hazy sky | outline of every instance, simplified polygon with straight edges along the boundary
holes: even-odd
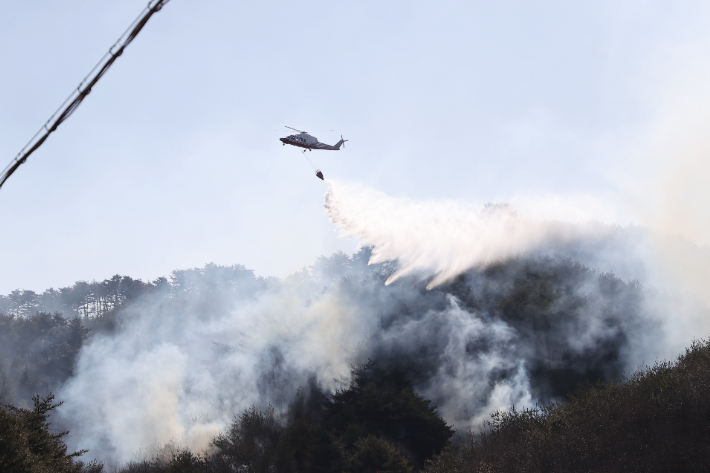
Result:
[[[260,275],[283,276],[337,250],[352,251],[357,243],[338,238],[322,209],[326,188],[297,149],[280,145],[283,124],[304,129],[330,145],[342,136],[350,140],[342,151],[308,153],[326,176],[415,200],[452,199],[475,203],[509,201],[528,214],[648,225],[683,234],[700,243],[710,243],[710,214],[706,211],[710,114],[710,5],[706,2],[601,1],[331,2],[240,2],[221,0],[173,0],[155,16],[70,119],[0,188],[0,294],[19,288],[41,290],[119,274],[151,280],[175,269],[214,264],[244,264]],[[0,168],[10,161],[146,5],[146,0],[99,1],[79,0],[0,1]]]

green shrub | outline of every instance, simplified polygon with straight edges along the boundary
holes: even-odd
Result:
[[[351,469],[352,473],[371,473],[375,471],[382,473],[410,473],[412,468],[405,459],[397,450],[394,446],[385,440],[372,435],[360,439],[355,443],[356,451],[352,459],[352,465]]]
[[[50,412],[62,403],[53,404],[54,396],[50,394],[45,398],[33,397],[34,409],[23,409],[6,404],[0,405],[0,471],[8,473],[76,473],[84,472],[97,473],[102,472],[102,465],[95,463],[86,465],[74,459],[86,451],[67,453],[67,448],[61,438],[69,432],[51,433],[48,420]]]
[[[710,470],[710,342],[696,342],[674,363],[665,362],[640,370],[624,381],[588,387],[570,396],[567,401],[537,408],[494,413],[480,435],[473,437],[456,451],[447,449],[427,464],[426,472],[433,473],[448,471],[469,472],[543,472],[566,471],[607,472],[698,472]]]

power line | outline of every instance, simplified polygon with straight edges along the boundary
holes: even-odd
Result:
[[[37,132],[10,163],[0,174],[0,189],[6,181],[27,159],[33,152],[37,150],[56,129],[62,123],[69,118],[91,91],[93,86],[97,83],[143,28],[153,14],[161,10],[170,0],[150,0],[146,7],[82,81],[57,110]]]

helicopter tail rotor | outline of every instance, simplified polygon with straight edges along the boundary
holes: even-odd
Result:
[[[333,147],[337,150],[340,149],[341,146],[344,147],[344,143],[349,140],[344,140],[341,134],[341,140]],[[330,149],[332,149],[331,147]]]

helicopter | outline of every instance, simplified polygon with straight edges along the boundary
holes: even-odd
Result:
[[[280,138],[280,140],[284,146],[287,144],[298,147],[304,148],[303,151],[305,157],[306,150],[311,151],[314,149],[325,150],[339,150],[341,146],[344,146],[344,142],[349,140],[344,140],[341,134],[341,139],[334,145],[329,145],[319,142],[317,138],[310,135],[305,131],[298,130],[287,126],[285,127],[300,133],[297,135],[290,135],[284,138]],[[314,172],[319,179],[324,180],[324,177],[321,171],[318,169]]]
[[[287,126],[285,127],[300,133],[297,135],[290,135],[284,138],[279,138],[285,147],[286,144],[299,147],[304,148],[310,151],[314,149],[321,150],[339,150],[341,146],[348,140],[343,140],[341,134],[341,140],[332,146],[319,142],[317,138],[310,135],[305,131],[298,130]]]

